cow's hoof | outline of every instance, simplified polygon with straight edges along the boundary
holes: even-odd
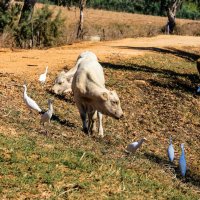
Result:
[[[88,129],[87,128],[83,128],[83,132],[87,134],[88,134]]]
[[[103,134],[99,134],[99,137],[102,138],[105,136]]]
[[[98,132],[100,137],[103,138],[104,136],[103,129],[101,127]]]
[[[92,134],[93,133],[97,132],[97,130],[95,126],[92,130]]]

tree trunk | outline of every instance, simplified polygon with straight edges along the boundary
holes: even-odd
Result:
[[[167,14],[168,18],[167,27],[167,34],[171,34],[175,31],[174,30],[176,24],[175,20],[175,16],[171,9],[169,8],[168,7]]]
[[[83,36],[83,30],[84,16],[83,12],[86,4],[86,0],[80,0],[80,7],[79,5],[80,12],[80,16],[78,28],[77,33],[77,38],[82,38]]]
[[[169,4],[168,2],[168,7],[167,5],[166,9],[168,20],[167,24],[166,26],[168,30],[168,34],[172,34],[174,31],[174,29],[176,25],[175,19],[177,11],[180,7],[182,3],[183,0],[172,0]]]
[[[20,24],[26,21],[27,22],[29,22],[32,18],[34,8],[35,4],[37,1],[38,0],[24,0],[24,4],[22,9],[20,18],[19,23]]]

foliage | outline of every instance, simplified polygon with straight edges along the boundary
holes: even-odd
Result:
[[[200,14],[199,9],[197,5],[191,2],[186,3],[188,4],[183,4],[182,9],[177,13],[177,17],[191,19],[195,20],[196,19],[200,19]]]
[[[39,47],[44,47],[59,44],[62,34],[64,26],[64,19],[61,18],[61,11],[59,11],[54,17],[54,12],[49,9],[47,5],[37,11],[33,16],[31,21],[25,21],[20,24],[18,24],[19,15],[21,10],[21,6],[17,4],[14,6],[9,10],[5,11],[1,9],[0,12],[0,32],[2,32],[3,33],[7,26],[8,27],[9,27],[10,32],[12,33],[16,43],[16,46],[18,46],[22,48]]]
[[[7,10],[4,9],[3,5],[0,5],[0,33],[2,33],[4,29],[8,26],[12,28],[17,20],[21,10],[21,6],[20,4],[16,4],[12,6],[11,9]]]
[[[127,1],[119,0],[87,0],[87,6],[89,7],[109,10],[136,13],[154,15],[166,16],[166,9],[167,5],[172,1],[170,0],[125,0]],[[192,19],[199,19],[199,15],[200,1],[189,0],[185,0],[181,9],[179,13],[177,13],[177,16],[180,17]],[[78,6],[79,4],[79,0],[51,0],[51,2],[57,5],[70,6]]]

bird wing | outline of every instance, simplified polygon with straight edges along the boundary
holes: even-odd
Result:
[[[169,145],[168,150],[168,156],[171,162],[174,160],[174,150],[173,145]]]
[[[184,155],[181,155],[179,162],[180,170],[182,175],[184,176],[186,172],[186,161]]]
[[[39,78],[39,81],[45,81],[46,77],[46,74],[41,74]]]
[[[26,101],[27,105],[33,109],[38,110],[36,111],[41,112],[41,109],[40,108],[34,100],[27,96],[26,97]]]
[[[184,156],[181,156],[180,159],[179,164],[184,168],[186,168],[186,161]]]
[[[135,152],[135,151],[137,148],[138,142],[134,142],[128,145],[126,150],[131,152]]]
[[[138,144],[138,142],[134,142],[130,144],[132,145],[130,146],[136,147]]]

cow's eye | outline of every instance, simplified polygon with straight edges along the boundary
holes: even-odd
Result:
[[[62,82],[57,83],[60,85],[62,85]]]
[[[113,101],[113,103],[112,101],[113,105],[118,105],[118,101]]]

